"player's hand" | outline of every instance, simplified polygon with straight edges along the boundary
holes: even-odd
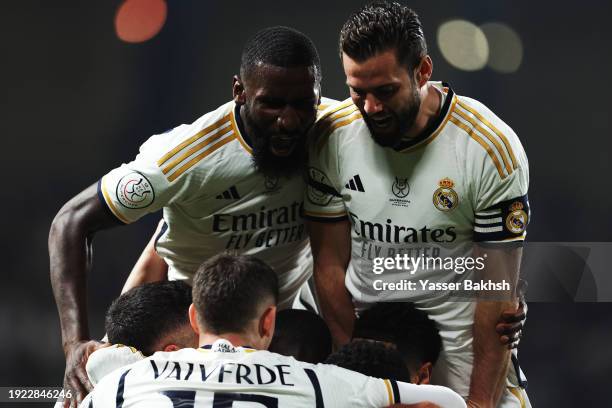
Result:
[[[107,346],[109,344],[91,340],[87,341],[80,341],[69,343],[64,347],[66,362],[66,366],[64,380],[64,390],[66,393],[70,390],[71,398],[64,399],[63,408],[76,408],[90,391],[93,387],[87,376],[86,369],[86,363],[89,355],[98,349]]]
[[[518,347],[522,334],[522,330],[526,319],[527,311],[527,305],[524,299],[520,299],[518,308],[515,310],[508,310],[503,312],[499,322],[496,326],[496,330],[500,337],[500,342],[508,347],[508,349],[513,349]]]

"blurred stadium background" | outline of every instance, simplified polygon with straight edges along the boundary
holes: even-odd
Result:
[[[65,1],[49,2],[27,0],[2,4],[1,62],[3,151],[2,230],[0,241],[5,265],[0,286],[0,385],[60,386],[64,367],[58,319],[48,277],[47,235],[51,219],[64,202],[113,167],[132,158],[145,138],[181,123],[188,123],[231,98],[231,77],[237,72],[242,43],[259,29],[271,25],[290,25],[308,34],[316,42],[322,58],[324,95],[343,100],[348,95],[337,54],[337,35],[341,24],[362,1],[237,1],[138,0],[94,2]],[[612,5],[606,2],[569,0],[563,2],[416,0],[407,3],[421,15],[434,64],[434,79],[448,81],[458,93],[480,99],[515,129],[529,156],[531,171],[530,199],[534,211],[528,239],[532,242],[612,242],[611,192],[611,100],[607,93],[606,77],[612,70],[612,55],[608,50],[612,29],[608,19]],[[519,356],[529,380],[528,392],[534,407],[606,406],[612,366],[612,303],[576,303],[570,295],[553,302],[532,302]],[[133,226],[100,234],[95,245],[95,267],[89,280],[90,329],[93,336],[102,337],[103,311],[118,293],[130,269],[153,230],[158,214]]]

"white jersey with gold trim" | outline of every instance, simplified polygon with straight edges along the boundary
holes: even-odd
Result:
[[[119,344],[114,344],[107,347],[101,348],[95,351],[88,357],[86,365],[86,372],[91,383],[95,386],[103,377],[119,368],[124,367],[133,363],[140,361],[146,357],[138,350],[132,347]]]
[[[454,94],[452,90],[440,83],[431,83],[439,92],[442,102],[441,115],[419,137],[402,143],[398,149],[384,148],[375,143],[358,108],[349,100],[330,107],[319,121],[311,142],[308,197],[305,201],[305,217],[322,222],[349,219],[351,224],[352,252],[345,283],[359,309],[380,301],[412,301],[438,323],[444,343],[444,354],[434,374],[446,374],[439,381],[464,395],[468,394],[472,360],[473,301],[449,302],[449,284],[469,278],[471,273],[458,274],[459,260],[472,256],[473,242],[524,241],[529,215],[527,193],[529,178],[528,163],[523,147],[512,129],[478,101]],[[406,263],[399,267],[381,265],[382,259],[399,257],[421,263]]]
[[[444,407],[466,407],[463,399],[451,390],[443,387],[427,385],[417,385],[370,377],[334,366],[321,364],[315,365],[298,361],[292,358],[265,351],[259,351],[245,347],[236,347],[226,340],[220,339],[207,348],[187,349],[169,353],[159,352],[146,359],[115,371],[102,379],[80,407],[165,407],[229,407],[234,406],[315,408],[354,407],[383,407],[397,403],[411,404],[425,401],[429,401]]]
[[[312,261],[302,216],[305,185],[301,174],[289,177],[264,177],[253,165],[252,150],[243,137],[239,128],[235,102],[229,102],[203,116],[190,125],[181,125],[165,133],[153,136],[141,146],[140,151],[134,160],[111,171],[99,181],[99,197],[117,219],[124,223],[130,223],[147,214],[163,208],[164,226],[156,242],[156,251],[168,262],[170,279],[191,280],[199,265],[208,258],[226,250],[234,250],[244,254],[254,255],[271,265],[279,275],[280,293],[280,307],[288,307],[298,290],[311,274]],[[324,104],[336,101],[325,99]]]

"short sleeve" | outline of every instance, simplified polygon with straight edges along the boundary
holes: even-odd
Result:
[[[333,222],[343,220],[348,217],[341,192],[342,188],[340,177],[338,147],[339,134],[346,129],[341,127],[360,116],[358,109],[349,101],[345,101],[330,107],[314,127],[309,138],[309,158],[307,172],[308,187],[304,206],[306,219],[322,222]]]
[[[367,376],[363,374],[332,365],[324,364],[317,364],[315,370],[318,381],[321,385],[323,402],[326,407],[383,407],[391,405],[399,401],[398,387],[394,389],[390,381]],[[339,394],[338,390],[343,390]]]
[[[473,119],[477,124],[468,152],[468,166],[470,173],[473,196],[474,221],[473,238],[474,242],[520,242],[524,240],[531,214],[528,197],[529,177],[529,169],[526,154],[518,138],[511,128],[481,105],[474,106],[461,103],[459,109],[465,109],[464,115],[473,114]]]
[[[442,407],[455,408],[462,408],[466,407],[466,403],[461,396],[447,387],[424,384],[419,385],[401,382],[397,382],[390,380],[385,380],[391,383],[394,390],[397,390],[397,397],[393,403],[412,404],[416,404],[420,402],[430,402]]]
[[[145,358],[141,352],[131,347],[118,344],[102,348],[95,351],[89,356],[86,365],[86,371],[91,383],[95,386],[103,377],[117,369],[124,367],[136,362],[140,361]]]
[[[165,158],[171,150],[173,140],[182,135],[189,126],[183,125],[166,133],[153,136],[141,146],[139,153],[133,161],[112,170],[101,178],[98,183],[98,196],[108,209],[117,219],[126,224],[133,222],[145,215],[163,208],[170,202],[178,199],[180,191],[185,189],[189,179],[188,175],[174,178],[167,176],[168,170],[168,164]]]

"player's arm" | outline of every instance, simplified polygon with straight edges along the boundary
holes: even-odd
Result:
[[[64,386],[71,390],[73,398],[66,401],[65,407],[70,402],[71,406],[76,406],[76,401],[81,401],[91,388],[84,366],[87,356],[97,348],[101,343],[90,340],[88,327],[86,293],[86,272],[91,264],[92,254],[91,246],[94,235],[97,231],[118,225],[118,220],[106,211],[98,197],[95,183],[73,198],[64,205],[53,220],[49,235],[50,277],[60,319],[63,347],[66,359],[66,368],[64,380]]]
[[[470,385],[469,404],[476,407],[495,407],[503,391],[510,362],[510,349],[500,343],[498,334],[495,328],[504,310],[516,310],[518,302],[514,292],[518,278],[522,250],[521,246],[498,244],[500,245],[483,247],[476,244],[474,252],[475,257],[486,257],[485,267],[481,272],[479,279],[501,283],[506,281],[511,288],[507,291],[482,292],[476,306],[473,329],[473,340],[474,362]]]
[[[145,283],[167,280],[168,265],[161,256],[159,256],[155,248],[156,241],[164,225],[163,218],[159,223],[156,230],[131,271],[122,289],[121,294],[135,287]]]
[[[528,307],[520,288],[521,285],[519,280],[517,291],[518,291],[517,301],[518,303],[518,308],[513,308],[505,310],[502,314],[496,326],[496,332],[498,333],[500,343],[504,345],[510,350],[518,347],[522,333],[522,329],[524,326],[526,320]]]
[[[391,388],[395,403],[394,407],[421,407],[426,408],[431,407],[454,408],[465,408],[466,404],[462,397],[450,389],[445,387],[432,385],[421,385],[385,380],[388,383],[392,384]]]
[[[341,221],[327,222],[307,221],[314,262],[314,276],[318,299],[322,315],[328,326],[335,344],[339,346],[350,341],[355,317],[354,308],[351,297],[345,286],[345,274],[350,258],[351,245],[350,222],[346,219]]]
[[[506,379],[511,360],[508,348],[500,343],[500,337],[496,327],[506,311],[516,311],[518,302],[516,289],[522,252],[522,247],[530,217],[530,211],[528,198],[529,168],[527,157],[519,140],[513,130],[478,102],[467,98],[459,103],[460,107],[473,115],[473,119],[480,122],[480,129],[492,144],[487,148],[471,138],[466,153],[466,169],[473,195],[474,224],[473,237],[475,257],[487,256],[483,269],[477,272],[476,278],[509,284],[509,290],[499,287],[491,293],[480,292],[475,309],[473,332],[474,361],[471,379],[468,405],[483,407],[492,407],[496,405],[506,384]]]

